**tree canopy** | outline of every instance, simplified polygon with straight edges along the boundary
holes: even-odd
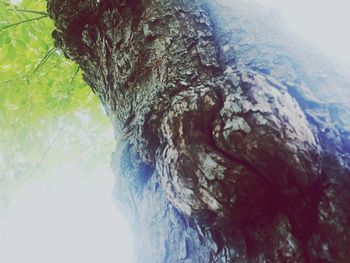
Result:
[[[0,4],[0,125],[0,180],[1,184],[0,193],[0,203],[9,196],[11,192],[35,175],[45,174],[47,168],[59,159],[74,159],[84,163],[86,167],[95,167],[98,157],[102,153],[106,154],[111,152],[113,141],[109,122],[100,106],[97,98],[82,79],[81,72],[76,64],[68,60],[55,48],[51,34],[54,27],[53,23],[46,13],[46,0],[37,1],[25,0],[18,3],[2,0]],[[50,160],[48,156],[54,145],[58,149]]]

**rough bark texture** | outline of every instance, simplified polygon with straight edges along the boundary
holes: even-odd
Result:
[[[349,262],[350,254],[349,210],[350,124],[349,108],[345,100],[350,95],[349,82],[341,74],[304,46],[295,43],[274,25],[273,15],[256,5],[234,0],[229,8],[215,1],[197,0],[49,0],[47,9],[57,25],[53,35],[57,45],[67,57],[76,61],[84,72],[84,78],[101,100],[114,124],[119,147],[113,155],[113,166],[116,173],[116,194],[122,202],[135,230],[137,262]]]

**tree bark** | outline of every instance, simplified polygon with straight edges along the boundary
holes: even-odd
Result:
[[[216,1],[196,0],[48,0],[48,12],[55,22],[56,29],[53,33],[56,45],[69,58],[77,62],[84,72],[84,79],[100,99],[114,125],[118,146],[114,154],[112,163],[116,176],[116,195],[123,205],[135,230],[136,262],[348,262],[350,255],[349,209],[350,125],[349,106],[345,102],[350,92],[344,88],[349,86],[350,82],[315,52],[300,44],[276,26],[278,19],[271,19],[272,14],[260,7],[238,0],[233,0],[230,8]]]

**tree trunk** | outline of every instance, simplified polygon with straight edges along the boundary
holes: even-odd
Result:
[[[317,54],[278,29],[277,22],[268,11],[240,0],[233,0],[230,8],[215,1],[192,0],[49,0],[48,10],[57,28],[53,33],[56,45],[69,58],[77,62],[84,72],[84,78],[101,100],[114,125],[118,146],[112,161],[116,176],[116,195],[122,203],[135,231],[137,262],[349,262],[350,255],[349,208],[350,126],[349,107],[344,103],[350,92],[343,87],[350,86],[349,81]]]

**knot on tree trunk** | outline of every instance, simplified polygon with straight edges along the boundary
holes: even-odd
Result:
[[[215,86],[204,86],[190,87],[173,97],[171,104],[162,116],[160,133],[161,143],[157,160],[157,168],[163,186],[170,200],[179,210],[205,224],[227,229],[234,225],[262,222],[277,212],[281,212],[288,203],[307,197],[303,193],[319,179],[319,148],[304,115],[297,104],[288,93],[276,89],[262,75],[242,74],[239,86],[226,88],[222,84],[233,75],[229,75],[211,84]]]

